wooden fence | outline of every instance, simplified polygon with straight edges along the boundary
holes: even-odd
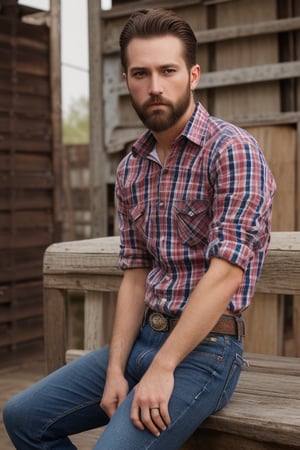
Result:
[[[25,17],[34,12],[33,8],[18,5],[17,0],[2,0],[0,10],[0,269],[0,350],[12,350],[29,341],[43,338],[42,265],[43,253],[49,244],[60,239],[60,214],[58,202],[59,180],[59,166],[57,157],[60,143],[59,128],[60,124],[59,79],[59,57],[56,52],[58,48],[59,34],[56,29],[53,37],[55,19],[48,13],[48,20],[51,27],[44,24],[25,23]],[[53,8],[52,14],[57,14],[57,8]]]

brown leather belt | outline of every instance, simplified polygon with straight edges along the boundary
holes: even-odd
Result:
[[[240,340],[245,334],[245,324],[243,319],[239,316],[222,315],[218,322],[210,332],[210,333],[225,334],[234,336]],[[159,312],[147,308],[145,314],[144,318],[143,325],[149,324],[153,330],[161,332],[170,332],[174,329],[176,325],[179,320],[179,317],[168,316]]]

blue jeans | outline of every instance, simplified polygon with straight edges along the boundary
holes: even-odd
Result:
[[[156,437],[146,430],[140,431],[131,423],[130,414],[134,386],[141,378],[149,366],[155,354],[168,337],[168,333],[154,331],[147,324],[139,334],[128,360],[126,374],[130,389],[127,399],[122,403],[110,421],[99,405],[105,382],[108,359],[108,348],[96,350],[59,369],[10,400],[6,405],[3,412],[4,423],[13,443],[18,450],[49,449],[76,449],[69,438],[73,434],[108,424],[95,446],[94,450],[166,450],[179,449],[182,445],[205,418],[225,406],[231,397],[238,380],[242,363],[242,343],[234,337],[226,335],[211,334],[188,355],[175,370],[175,385],[169,404],[169,410],[172,422],[166,430]]]

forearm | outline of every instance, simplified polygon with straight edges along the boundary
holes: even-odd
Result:
[[[148,270],[144,269],[133,269],[125,271],[123,279],[119,290],[113,330],[110,348],[110,354],[108,371],[113,372],[115,371],[124,373],[125,368],[128,357],[140,327],[145,309],[144,297],[145,295],[145,284]]]
[[[213,258],[209,270],[196,286],[189,299],[188,303],[175,328],[164,345],[156,356],[153,363],[156,364],[166,366],[168,370],[175,370],[176,366],[204,339],[214,326],[227,307],[233,295],[240,285],[243,275],[243,271],[239,268],[219,259]]]

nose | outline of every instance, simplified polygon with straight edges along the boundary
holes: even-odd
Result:
[[[149,91],[149,95],[161,95],[162,93],[162,88],[159,75],[157,74],[152,74],[151,79],[150,77]]]

